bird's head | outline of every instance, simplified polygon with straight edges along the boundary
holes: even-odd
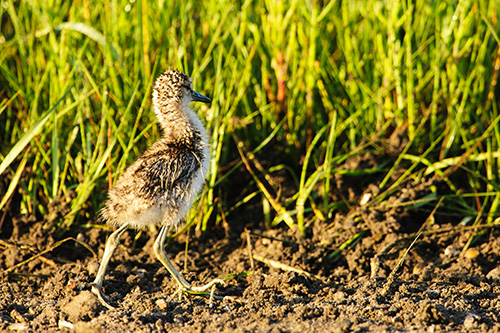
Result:
[[[164,108],[168,106],[178,106],[182,104],[187,104],[191,102],[196,101],[207,103],[211,101],[208,97],[204,96],[193,90],[191,79],[186,75],[178,71],[172,70],[168,70],[160,75],[155,82],[153,93],[153,102],[155,107]]]

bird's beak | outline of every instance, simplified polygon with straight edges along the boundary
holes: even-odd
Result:
[[[209,103],[211,102],[210,98],[207,97],[193,90],[192,95],[192,101],[196,101],[205,103]]]

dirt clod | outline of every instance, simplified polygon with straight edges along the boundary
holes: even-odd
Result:
[[[84,321],[88,321],[95,316],[100,306],[99,302],[95,295],[90,292],[91,291],[84,290],[76,296],[68,303],[61,307],[61,311],[68,316],[68,320],[71,322]]]

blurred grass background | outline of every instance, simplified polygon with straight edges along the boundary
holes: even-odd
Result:
[[[499,86],[497,82],[500,69],[499,4],[494,1],[226,1],[179,1],[113,0],[106,4],[92,1],[0,1],[0,201],[2,238],[9,238],[9,220],[23,214],[46,222],[45,228],[63,232],[73,226],[94,226],[108,190],[123,170],[161,134],[151,109],[151,87],[155,77],[167,68],[175,68],[191,75],[196,90],[212,99],[211,106],[192,105],[205,120],[213,141],[211,173],[203,194],[190,215],[187,226],[205,230],[210,223],[238,221],[237,208],[258,200],[260,224],[270,227],[282,222],[306,234],[309,223],[315,219],[329,220],[335,211],[357,203],[332,200],[332,182],[338,166],[352,156],[369,152],[384,152],[387,161],[377,169],[349,171],[352,177],[367,185],[372,174],[378,174],[380,191],[370,202],[382,202],[405,181],[433,175],[444,178],[447,188],[442,204],[455,214],[456,223],[493,223],[499,216],[500,191],[499,170],[500,148]],[[401,136],[401,152],[391,157],[379,143],[396,133]],[[280,184],[272,174],[284,174],[288,184]],[[390,182],[396,169],[408,170]]]

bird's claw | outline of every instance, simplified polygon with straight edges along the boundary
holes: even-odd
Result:
[[[226,282],[221,279],[217,278],[215,279],[214,279],[208,283],[202,286],[198,287],[193,287],[189,288],[193,291],[198,292],[204,292],[215,285],[216,284],[220,284],[224,286],[226,286]]]
[[[179,293],[180,300],[184,294],[190,294],[206,296],[210,296],[210,304],[213,299],[223,299],[223,296],[215,295],[215,285],[220,284],[226,287],[226,283],[221,279],[217,278],[202,286],[196,287],[190,286],[186,287],[181,284],[179,288],[175,294]],[[211,288],[210,292],[206,291]]]
[[[196,287],[190,286],[186,287],[181,285],[174,295],[179,293],[179,299],[181,299],[184,294],[193,294],[198,295],[209,296],[211,306],[213,299],[223,299],[224,297],[215,294],[215,290],[216,284],[220,284],[224,286],[227,284],[221,279],[217,278],[202,286]],[[102,292],[102,288],[94,283],[91,283],[91,289],[92,293],[96,295],[100,303],[105,307],[110,310],[117,309],[110,304],[106,296]],[[211,288],[210,292],[206,291]]]
[[[116,308],[112,306],[111,306],[108,301],[106,296],[102,293],[102,288],[96,285],[97,284],[92,284],[91,286],[91,290],[97,297],[101,304],[105,307],[110,310],[114,310]]]

